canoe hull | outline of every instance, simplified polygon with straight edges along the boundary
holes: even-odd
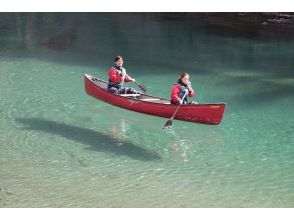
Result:
[[[90,75],[84,74],[84,82],[86,93],[91,96],[97,99],[118,107],[141,113],[151,115],[167,118],[171,117],[175,111],[178,105],[169,104],[165,104],[143,101],[139,99],[135,99],[112,94],[108,92],[104,89],[99,87],[92,79]],[[226,105],[226,103],[216,103],[212,104],[198,104],[184,105],[180,107],[174,119],[179,120],[203,124],[216,125],[220,123],[223,117]]]

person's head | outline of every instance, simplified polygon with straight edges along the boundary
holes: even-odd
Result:
[[[121,56],[116,56],[114,60],[114,63],[116,67],[122,67],[123,65],[123,57]]]
[[[188,84],[189,80],[189,74],[187,72],[183,72],[183,74],[182,72],[179,78],[179,80],[183,81],[182,82],[182,83],[187,84]]]

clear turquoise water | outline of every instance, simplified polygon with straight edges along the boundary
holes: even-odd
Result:
[[[165,19],[149,14],[0,14],[0,207],[294,207],[294,121],[293,117],[294,103],[294,41],[268,40],[218,34],[210,31],[204,23],[187,19]],[[83,87],[83,73],[89,73],[105,79],[107,70],[116,54],[124,55],[126,68],[140,82],[144,82],[151,94],[168,98],[170,87],[181,71],[190,71],[192,84],[196,90],[198,102],[211,102],[226,101],[228,105],[222,123],[218,126],[209,126],[175,121],[172,130],[161,130],[166,119],[139,114],[114,107],[87,96]]]

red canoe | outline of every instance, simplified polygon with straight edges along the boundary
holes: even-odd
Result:
[[[102,80],[86,74],[84,76],[85,89],[87,94],[95,98],[103,101],[112,105],[140,113],[152,115],[166,118],[170,118],[176,110],[177,105],[171,104],[169,100],[140,93],[136,94],[129,94],[117,95],[109,93],[107,90],[108,83]],[[184,105],[180,107],[174,119],[179,120],[205,124],[216,125],[220,123],[223,117],[226,105],[226,103],[215,103],[211,104],[194,104]]]

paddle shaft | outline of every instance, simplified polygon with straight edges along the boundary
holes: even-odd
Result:
[[[122,78],[121,87],[123,85],[125,78],[125,77],[132,78],[130,76],[125,73]],[[135,83],[138,85],[136,81]]]
[[[121,87],[123,85],[125,77],[132,78],[127,74],[125,73],[122,78]],[[145,90],[147,89],[143,88],[143,86],[142,86],[136,82],[134,83],[141,88],[144,93],[147,91]],[[123,70],[125,70],[124,68]]]
[[[176,110],[173,115],[169,120],[171,120],[172,121],[176,114],[178,110],[182,104],[179,104]],[[182,99],[183,101],[184,99],[188,93],[188,92],[187,90],[185,94]]]
[[[121,85],[122,87],[126,76],[130,77],[126,74],[126,71],[122,66],[122,68],[125,73],[125,74],[123,74]]]

